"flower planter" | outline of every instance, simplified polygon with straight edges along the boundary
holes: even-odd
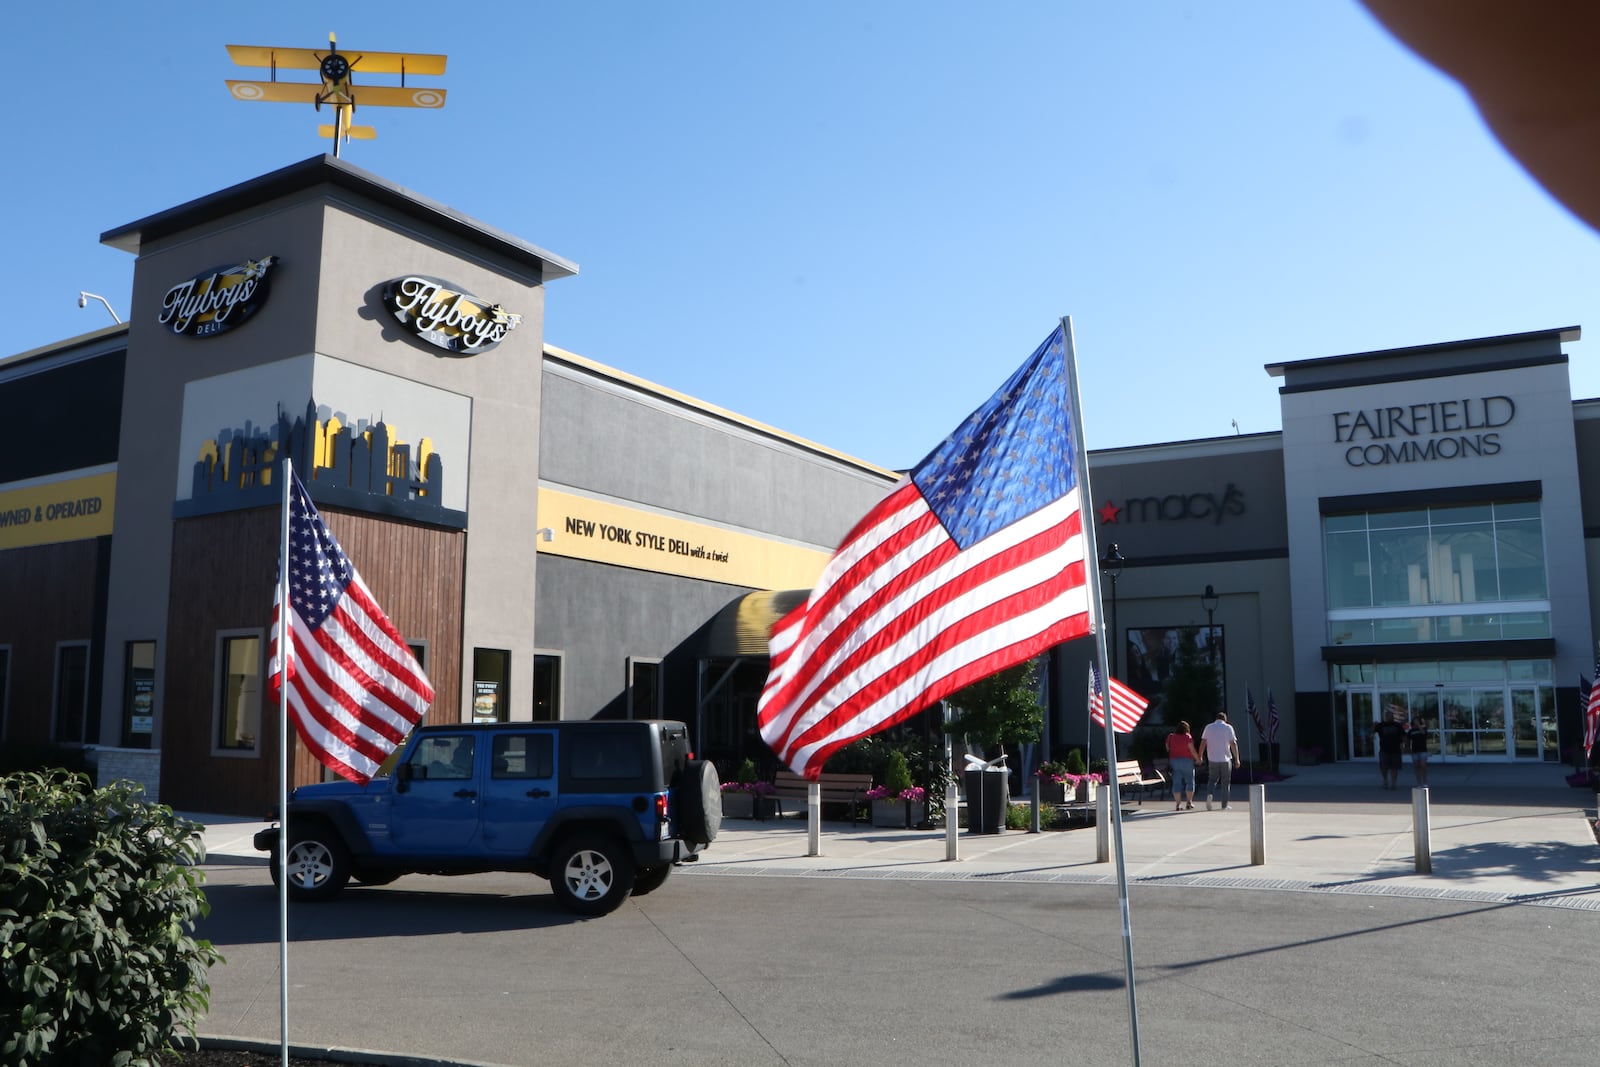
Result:
[[[1036,787],[1038,791],[1041,804],[1050,805],[1059,805],[1067,802],[1066,797],[1065,783],[1047,779],[1036,779]]]
[[[1093,778],[1085,778],[1077,784],[1074,800],[1076,803],[1085,804],[1093,803],[1096,798],[1096,791],[1098,784]]]
[[[724,818],[754,819],[754,802],[756,798],[751,793],[740,791],[729,791],[722,794],[722,814]]]
[[[897,799],[873,799],[871,803],[871,819],[873,827],[904,828],[911,828],[924,821],[926,814],[926,802],[914,802]]]

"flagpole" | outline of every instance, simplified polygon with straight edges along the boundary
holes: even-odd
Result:
[[[1085,557],[1084,561],[1086,580],[1090,592],[1088,608],[1094,624],[1095,652],[1103,687],[1101,695],[1105,733],[1111,818],[1115,840],[1116,870],[1124,955],[1130,1031],[1131,1062],[1136,1067],[1141,1064],[1137,1003],[1131,934],[1131,919],[1123,843],[1119,787],[1116,774],[1110,773],[1116,762],[1115,737],[1111,704],[1111,675],[1108,669],[1107,638],[1101,621],[1099,557],[1095,534],[1084,428],[1084,411],[1079,394],[1073,331],[1070,316],[1061,317],[1067,382],[1071,407],[1073,465],[1078,474]]]
[[[289,631],[290,606],[288,573],[290,517],[290,494],[294,476],[291,457],[285,455],[282,470],[283,486],[280,535],[280,554],[277,623],[279,709],[278,738],[279,756],[278,779],[278,815],[280,830],[278,845],[279,885],[279,907],[280,1027],[281,1067],[289,1067],[288,1011],[289,982],[288,977],[288,854],[289,824],[287,816],[288,790],[288,666],[292,648]]]

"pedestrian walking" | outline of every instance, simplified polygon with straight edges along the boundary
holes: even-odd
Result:
[[[1405,714],[1403,710],[1391,706],[1381,721],[1375,724],[1374,733],[1377,741],[1379,766],[1384,789],[1397,789],[1399,776],[1408,732],[1404,722]]]
[[[1190,730],[1190,724],[1186,721],[1179,721],[1175,731],[1167,736],[1165,740],[1172,776],[1172,794],[1176,803],[1175,810],[1193,810],[1193,797],[1196,785],[1196,762],[1197,756]]]
[[[1198,756],[1208,763],[1208,785],[1207,810],[1211,810],[1214,798],[1220,792],[1222,809],[1227,810],[1229,806],[1232,770],[1239,762],[1236,733],[1227,720],[1226,712],[1219,709],[1213,722],[1208,724],[1202,732]]]
[[[1406,736],[1418,787],[1427,787],[1429,733],[1426,722],[1421,716],[1412,718]]]

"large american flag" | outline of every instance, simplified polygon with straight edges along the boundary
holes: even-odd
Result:
[[[434,696],[434,690],[400,634],[390,622],[319,515],[298,478],[291,474],[288,561],[289,609],[288,703],[291,717],[305,746],[325,765],[348,780],[364,785],[425,713]],[[279,653],[282,646],[282,585],[280,581],[273,617],[271,692],[277,698],[280,687]]]
[[[969,684],[1089,631],[1080,479],[1075,469],[1065,330],[1058,327],[989,401],[976,410],[848,533],[806,602],[775,624],[770,644],[771,668],[757,711],[762,738],[797,774],[815,777],[831,754],[852,741],[900,722]]]
[[[1122,733],[1130,732],[1136,727],[1148,705],[1148,701],[1135,691],[1113,677],[1110,686],[1111,695],[1112,727],[1115,732]],[[1104,728],[1105,722],[1098,669],[1092,661],[1089,668],[1089,709],[1092,722]]]

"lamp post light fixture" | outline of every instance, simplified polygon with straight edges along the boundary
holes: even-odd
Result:
[[[92,299],[100,302],[110,314],[116,324],[121,325],[122,321],[106,298],[101,295],[80,290],[78,298],[78,306],[85,309],[88,305],[88,301]]]
[[[1206,612],[1208,617],[1207,640],[1211,663],[1214,670],[1216,663],[1216,647],[1214,627],[1214,614],[1220,598],[1211,584],[1207,584],[1201,598],[1203,608]]]
[[[1117,643],[1118,637],[1117,606],[1117,583],[1126,562],[1116,542],[1108,546],[1099,562],[1101,569],[1111,581],[1111,631],[1110,638],[1111,666],[1111,676],[1115,678],[1119,676]]]

